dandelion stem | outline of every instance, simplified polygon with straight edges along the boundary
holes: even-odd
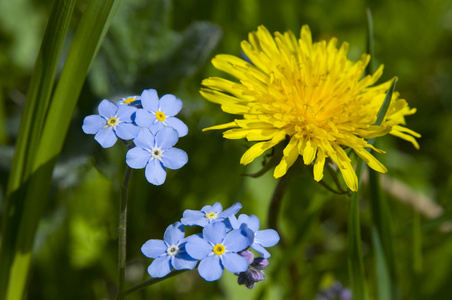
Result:
[[[273,194],[270,205],[268,215],[268,222],[270,227],[278,231],[277,220],[280,211],[282,200],[288,184],[293,173],[293,170],[289,170],[278,182]],[[284,245],[284,241],[281,235],[280,245]]]
[[[126,255],[127,221],[127,210],[128,188],[132,170],[129,166],[127,166],[123,182],[121,186],[120,214],[119,215],[118,240],[118,286],[116,298],[118,300],[124,299],[125,294],[123,293],[125,281]]]

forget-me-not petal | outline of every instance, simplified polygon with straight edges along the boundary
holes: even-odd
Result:
[[[182,101],[171,94],[167,94],[163,96],[162,96],[159,101],[159,110],[163,111],[167,117],[172,117],[179,113],[183,106]]]
[[[206,240],[198,236],[193,236],[188,240],[186,246],[185,244],[185,249],[188,254],[192,257],[199,260],[203,259],[211,253],[212,253],[212,245]]]
[[[103,117],[99,115],[92,115],[85,117],[85,118],[83,122],[82,129],[86,134],[95,134],[104,127],[105,127],[106,123],[106,119]]]
[[[176,130],[170,127],[165,127],[155,134],[155,144],[161,149],[166,149],[172,147],[177,143],[178,139],[179,138]]]
[[[158,100],[159,100],[157,91],[154,89],[147,89],[142,92],[141,96],[141,100],[143,108],[148,111],[152,111],[154,112],[158,110],[158,104],[159,106]]]
[[[103,148],[107,148],[111,147],[116,143],[117,139],[117,137],[112,127],[105,127],[97,132],[94,138]]]
[[[152,184],[157,185],[162,185],[164,182],[166,178],[166,172],[160,161],[155,159],[151,159],[148,163],[145,168],[145,176],[148,181]]]
[[[205,258],[201,261],[198,267],[198,271],[201,277],[205,279],[207,281],[213,281],[217,280],[222,277],[223,272],[223,268],[221,264],[220,265],[220,260],[219,256],[215,255],[213,255]]]
[[[214,244],[221,244],[226,235],[226,227],[224,223],[219,222],[215,223],[214,223],[209,226],[204,227],[203,232],[203,237],[210,242]]]
[[[164,242],[165,241],[152,239],[145,242],[141,248],[142,253],[146,256],[152,258],[156,258],[165,253],[166,253],[167,247],[166,243]]]
[[[237,273],[244,272],[248,269],[248,264],[247,260],[243,257],[236,253],[227,253],[222,256],[222,262],[225,268],[229,271],[233,273]]]
[[[102,100],[98,107],[99,114],[104,117],[108,118],[116,115],[118,108],[115,104],[106,99]]]
[[[156,278],[160,278],[165,276],[170,273],[171,269],[170,258],[169,256],[162,256],[155,259],[148,268],[148,272],[152,277]]]
[[[249,245],[249,241],[247,237],[242,234],[241,230],[237,230],[235,229],[228,233],[224,239],[224,244],[226,248],[227,249],[235,252],[239,252],[246,249]],[[222,223],[214,223],[213,225],[218,224],[220,224],[225,225]]]
[[[185,230],[183,226],[180,222],[177,222],[167,227],[164,234],[164,241],[170,245],[175,245],[179,243],[184,237],[185,233]]]
[[[115,129],[116,135],[120,138],[124,140],[128,140],[133,139],[139,134],[140,130],[140,128],[132,123],[120,123]]]
[[[151,156],[149,152],[148,151],[138,147],[136,147],[129,150],[126,155],[126,162],[128,166],[134,169],[138,169],[145,168],[148,163]]]
[[[280,238],[278,234],[275,230],[271,229],[267,229],[265,230],[257,231],[255,234],[255,242],[260,244],[264,247],[270,247],[274,246],[279,242]]]
[[[185,151],[182,150],[177,148],[171,148],[167,150],[165,150],[164,155],[161,159],[165,167],[173,170],[178,169],[185,165],[188,161],[188,156]]]
[[[168,117],[165,121],[165,125],[173,128],[178,131],[179,137],[183,137],[187,135],[188,133],[188,128],[186,124],[179,119],[175,117]]]

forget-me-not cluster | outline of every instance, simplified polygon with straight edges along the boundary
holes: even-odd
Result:
[[[182,108],[182,101],[173,95],[168,94],[159,98],[156,89],[146,89],[140,95],[125,97],[115,103],[105,99],[98,106],[99,114],[87,116],[84,120],[82,130],[88,134],[95,134],[95,140],[104,148],[112,147],[116,143],[118,138],[124,141],[133,140],[126,155],[126,162],[129,167],[135,169],[145,168],[146,179],[152,184],[159,185],[163,184],[166,178],[166,169],[179,169],[188,162],[188,157],[185,151],[173,147],[180,137],[187,135],[189,129],[182,121],[175,117]]]
[[[248,216],[243,214],[236,218],[235,216],[241,208],[241,203],[236,203],[224,211],[220,202],[211,205],[204,206],[200,211],[190,210],[185,211],[181,220],[171,225],[166,229],[163,240],[149,239],[141,248],[144,255],[155,259],[148,268],[148,273],[153,277],[161,278],[169,274],[172,270],[193,269],[197,266],[199,275],[207,281],[214,281],[220,279],[225,269],[237,275],[239,284],[243,284],[252,290],[256,282],[264,280],[265,276],[262,270],[267,267],[270,254],[265,248],[276,245],[280,239],[278,233],[274,229],[259,230],[259,220],[255,215]],[[203,228],[201,233],[196,234],[186,237],[184,235],[185,231],[184,226],[199,226]],[[263,256],[254,259],[254,254],[248,250],[250,247]]]

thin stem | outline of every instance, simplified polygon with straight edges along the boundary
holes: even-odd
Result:
[[[340,183],[338,178],[337,173],[332,167],[330,164],[327,164],[326,167],[327,170],[330,174],[332,178],[340,192],[340,194],[346,194],[349,192],[342,188],[341,183]]]
[[[353,295],[354,298],[362,300],[367,300],[369,299],[367,291],[361,245],[361,230],[359,206],[359,191],[354,192],[350,200],[348,223],[348,260],[349,272]],[[359,160],[357,166],[357,172],[359,175],[358,190],[361,182],[361,175],[365,165],[363,160]]]
[[[289,170],[278,182],[273,194],[270,205],[268,214],[268,218],[269,226],[277,231],[278,231],[277,220],[281,207],[282,200],[288,184],[290,179],[291,178],[294,170]],[[284,241],[281,236],[280,244],[284,247]]]
[[[185,269],[184,270],[174,271],[172,272],[168,275],[164,277],[160,278],[152,278],[144,281],[126,290],[122,295],[124,297],[130,294],[143,288],[159,282],[161,281],[169,278],[187,271],[189,270]]]
[[[331,187],[325,182],[322,180],[323,181],[319,181],[318,183],[329,191],[335,194],[340,194],[338,195],[346,194],[346,192],[342,192],[338,191],[335,190]]]
[[[121,187],[120,214],[119,216],[118,239],[118,286],[116,298],[118,300],[124,299],[124,293],[123,293],[125,281],[126,255],[126,251],[127,223],[127,209],[128,187],[132,171],[132,169],[127,165],[122,186]]]

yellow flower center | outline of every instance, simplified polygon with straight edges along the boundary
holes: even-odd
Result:
[[[155,115],[156,115],[157,120],[162,122],[165,121],[166,117],[164,113],[160,111],[157,111]]]
[[[114,127],[118,124],[119,121],[117,117],[110,117],[107,121],[107,126]]]
[[[130,97],[124,100],[125,105],[126,104],[129,104],[135,101],[135,98],[134,97]]]
[[[224,245],[218,244],[214,246],[213,251],[215,255],[220,255],[224,254],[225,250],[225,249]]]
[[[217,217],[217,214],[213,212],[209,212],[211,213],[207,213],[205,217],[211,220],[214,219],[218,218]]]

